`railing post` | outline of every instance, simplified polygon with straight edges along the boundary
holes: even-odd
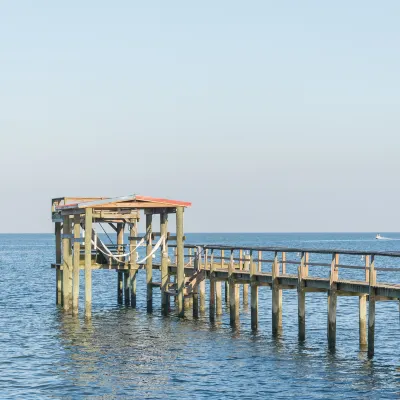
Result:
[[[73,256],[73,283],[72,306],[72,314],[77,316],[78,312],[79,291],[80,265],[80,244],[81,246],[80,239],[80,214],[76,214],[74,217],[74,233]]]
[[[374,343],[375,321],[375,310],[376,296],[375,292],[376,278],[375,263],[375,259],[374,255],[371,255],[371,260],[369,270],[369,305],[368,328],[368,358],[372,358],[374,354]]]
[[[204,249],[204,264],[203,268],[204,278],[200,283],[199,285],[200,299],[200,311],[202,314],[205,310],[205,293],[206,275],[207,271],[206,271],[208,260],[208,249]],[[201,268],[201,264],[200,262],[200,266]]]
[[[280,331],[282,327],[282,291],[279,287],[278,277],[279,275],[279,268],[278,253],[276,250],[274,253],[274,260],[272,266],[272,331],[274,335]]]
[[[240,258],[241,259],[240,264],[241,268],[239,269],[242,269],[242,265],[244,270],[250,272],[250,256],[246,254],[244,257],[245,261],[244,262],[244,267],[243,264],[242,258],[243,254]],[[247,306],[248,304],[248,293],[249,285],[247,284],[243,284],[243,305]]]
[[[330,349],[334,349],[336,345],[336,316],[337,302],[336,283],[338,279],[338,272],[339,254],[333,252],[332,256],[330,276],[330,288],[328,292],[328,346]]]
[[[161,267],[161,310],[163,315],[168,315],[169,309],[169,296],[166,292],[169,288],[169,282],[168,263],[169,265],[168,256],[168,242],[166,237],[165,241],[165,245],[162,250]],[[160,216],[160,232],[161,236],[167,236],[168,212],[162,212]]]
[[[302,251],[301,256],[301,261],[300,265],[298,269],[298,333],[300,342],[305,340],[305,295],[304,282],[303,278],[306,277],[305,265],[306,253]]]
[[[361,349],[364,349],[368,342],[367,341],[367,295],[360,295],[359,298],[359,344]],[[369,262],[370,258],[367,254],[365,257],[365,278],[366,282],[369,282]]]
[[[235,251],[231,250],[230,261],[228,269],[229,291],[230,316],[230,322],[232,326],[236,326],[238,322],[239,316],[239,308],[237,285],[235,284],[234,271],[235,270],[234,263],[234,257],[233,255]]]
[[[216,284],[214,278],[214,251],[215,250],[211,249],[210,262],[210,279],[209,277],[210,284],[209,313],[210,319],[213,320],[215,316],[215,298],[216,292],[215,294]]]
[[[252,330],[257,330],[258,326],[258,287],[256,278],[256,265],[253,258],[253,252],[251,249],[249,257],[250,269],[251,292],[251,326]]]

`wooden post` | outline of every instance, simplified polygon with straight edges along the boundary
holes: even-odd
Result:
[[[130,253],[129,273],[130,295],[130,304],[132,308],[136,308],[136,280],[138,267],[137,262],[137,254],[138,254],[137,250],[134,250],[137,245],[136,239],[132,240],[131,238],[130,243]],[[137,219],[132,219],[130,227],[130,237],[137,237],[138,232],[137,231]]]
[[[123,238],[124,224],[122,223],[117,223],[117,244],[118,252],[120,255],[123,251]],[[123,271],[122,271],[118,269],[118,275],[117,292],[118,304],[122,304],[123,302]],[[117,266],[118,268],[120,267],[119,262]]]
[[[183,227],[184,223],[184,207],[176,207],[176,231],[177,239],[176,237],[177,253],[177,291],[178,313],[179,317],[184,317],[184,284],[185,280],[184,267],[184,243],[183,239],[184,231]]]
[[[278,279],[279,273],[279,269],[278,252],[275,251],[274,261],[272,267],[272,333],[277,334],[281,330],[282,326],[282,292],[279,286]]]
[[[204,279],[200,282],[199,286],[200,300],[200,311],[202,314],[205,310],[205,291],[206,285],[205,287],[206,281],[206,277],[205,279],[207,266],[208,260],[208,251],[206,248],[204,251],[204,267],[203,265],[204,273]],[[201,266],[201,261],[200,263],[200,268]]]
[[[147,313],[151,313],[153,308],[152,299],[153,295],[152,278],[152,258],[151,256],[146,259],[146,275],[147,297]],[[151,237],[152,231],[152,214],[146,214],[146,245],[147,243],[146,250],[146,254],[149,255],[153,250]]]
[[[251,292],[251,329],[253,330],[257,330],[258,328],[258,287],[255,274],[256,272],[256,265],[253,259],[253,251],[250,251],[249,259],[250,267]]]
[[[330,349],[334,349],[336,344],[336,315],[337,303],[336,282],[338,279],[338,270],[339,256],[337,253],[333,253],[332,257],[330,277],[330,289],[328,292],[328,346]]]
[[[360,295],[359,298],[359,342],[360,348],[364,349],[368,343],[367,340],[367,295]],[[367,255],[365,258],[365,278],[366,282],[369,282],[369,261],[370,257]]]
[[[92,233],[92,208],[86,208],[85,211],[85,318],[91,318],[92,302],[92,288],[91,271],[91,267],[92,259],[91,261]]]
[[[229,295],[230,295],[229,286],[229,281],[225,281],[225,302],[228,303],[230,302]],[[225,254],[224,250],[221,250],[221,269],[224,268],[225,260],[224,261]],[[217,307],[218,309],[218,306]]]
[[[229,289],[229,293],[230,315],[230,323],[232,326],[236,326],[239,320],[239,302],[237,286],[234,280],[234,261],[233,250],[231,250],[230,261],[228,269]]]
[[[214,272],[215,268],[214,263],[214,251],[212,248],[211,252],[210,261],[210,280],[209,278],[210,286],[210,292],[209,297],[210,295],[209,304],[209,315],[211,320],[215,319],[214,318],[216,309],[215,310],[216,292],[216,284],[214,280]]]
[[[62,241],[63,247],[63,307],[64,311],[69,311],[72,305],[72,262],[71,239],[71,223],[70,218],[67,214],[65,217],[64,215],[63,230],[63,237]]]
[[[61,245],[61,222],[56,222],[55,225],[55,231],[56,253],[56,264],[58,264],[56,268],[56,304],[61,305],[62,305],[62,277],[61,262],[62,258],[61,256],[62,252]]]
[[[262,261],[259,260],[262,260],[262,251],[258,251],[258,260],[259,258],[258,265],[258,272],[261,272],[262,270]]]
[[[376,275],[375,266],[374,255],[371,255],[371,260],[369,270],[369,304],[368,327],[368,358],[372,358],[374,354],[374,343],[375,321],[375,307],[376,299],[375,290],[374,286],[376,285]]]
[[[305,303],[306,295],[304,287],[304,282],[303,278],[307,277],[305,267],[306,253],[302,251],[301,256],[301,261],[300,265],[298,269],[298,336],[300,341],[305,341]]]
[[[74,251],[73,260],[73,286],[72,309],[72,314],[77,316],[78,312],[79,292],[80,265],[80,245],[81,247],[80,238],[80,215],[74,215],[74,243],[73,247]]]
[[[193,293],[192,297],[193,305],[193,317],[198,319],[199,315],[199,299],[198,297],[199,285],[195,285],[193,288]],[[198,271],[200,267],[200,263],[199,261],[200,255],[197,248],[194,251],[195,256],[194,261],[194,271]]]
[[[243,287],[243,305],[247,306],[248,304],[248,292],[249,286],[248,284],[244,284]],[[241,264],[239,265],[243,266],[244,270],[250,272],[250,258],[249,254],[244,256],[245,260],[243,265],[242,262],[241,260],[240,262]],[[240,259],[243,257],[239,257]]]
[[[282,252],[282,273],[283,275],[286,274],[286,252]]]
[[[168,315],[169,309],[169,296],[164,292],[168,290],[169,279],[168,268],[169,261],[168,263],[168,242],[169,241],[165,240],[165,246],[162,251],[161,266],[161,310],[163,315]],[[160,234],[166,237],[168,230],[167,226],[168,222],[168,216],[167,212],[162,212],[160,215]]]

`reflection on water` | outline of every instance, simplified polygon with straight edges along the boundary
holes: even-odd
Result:
[[[297,341],[297,299],[294,291],[283,291],[283,331],[274,337],[271,333],[271,291],[267,288],[259,288],[259,332],[253,333],[250,328],[250,306],[241,307],[239,326],[230,328],[228,307],[224,304],[224,314],[210,321],[207,310],[197,321],[189,316],[183,321],[174,316],[162,317],[160,311],[160,294],[155,292],[153,316],[145,313],[144,273],[138,275],[138,310],[116,305],[116,274],[111,271],[98,271],[93,274],[93,318],[87,322],[82,316],[74,317],[65,314],[55,306],[54,273],[49,267],[53,259],[53,239],[51,235],[0,235],[0,380],[1,398],[78,398],[91,397],[104,399],[123,398],[223,398],[273,397],[278,398],[367,398],[398,397],[399,387],[399,311],[397,302],[377,303],[376,357],[371,361],[358,343],[358,297],[339,297],[337,313],[337,351],[328,351],[326,336],[327,303],[325,293],[314,293],[306,296],[307,327],[305,343]],[[228,237],[230,241],[240,242],[301,245],[301,235],[241,235]],[[222,241],[220,235],[216,238],[211,235],[188,237],[194,241]],[[367,239],[358,234],[354,238],[361,241],[352,243],[353,248],[365,248]],[[320,235],[322,240],[340,240],[341,235]],[[319,240],[307,234],[305,240]],[[351,237],[347,234],[342,237],[350,243]],[[395,249],[396,241],[391,241],[391,249]],[[335,247],[350,247],[343,245],[335,243]],[[372,241],[373,246],[381,245]]]

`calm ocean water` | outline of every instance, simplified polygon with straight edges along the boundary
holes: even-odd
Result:
[[[207,311],[198,321],[189,317],[181,321],[173,315],[164,318],[160,314],[160,293],[154,292],[154,314],[148,315],[145,310],[145,273],[140,271],[138,281],[138,306],[136,310],[117,305],[116,290],[116,273],[112,271],[94,271],[93,276],[93,319],[85,323],[81,311],[78,319],[64,314],[55,306],[55,271],[49,268],[54,259],[54,236],[49,234],[2,235],[0,239],[0,399],[60,399],[96,398],[103,399],[126,398],[280,398],[313,399],[350,398],[400,398],[399,305],[395,302],[379,302],[376,307],[376,354],[373,360],[368,360],[365,352],[360,352],[358,344],[358,297],[342,297],[338,299],[337,322],[337,349],[335,353],[328,352],[326,336],[327,300],[325,293],[307,294],[306,307],[307,316],[306,343],[300,344],[297,339],[297,299],[295,291],[283,291],[283,334],[275,339],[271,333],[271,291],[264,287],[259,290],[260,315],[259,332],[252,333],[250,327],[250,308],[241,306],[241,323],[239,329],[233,331],[229,324],[229,311],[225,308],[223,316],[210,324]],[[380,234],[397,240],[377,241],[372,234],[187,234],[188,243],[233,243],[246,245],[271,245],[322,248],[388,250],[400,251],[400,234],[384,234]],[[378,280],[400,282],[400,273],[378,273]],[[310,275],[329,276],[327,268],[310,268]],[[378,266],[400,266],[393,260],[378,259]],[[362,272],[345,270],[341,276],[359,276]],[[362,260],[349,257],[348,261],[362,264]]]

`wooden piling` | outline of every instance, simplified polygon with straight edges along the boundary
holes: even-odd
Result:
[[[200,282],[199,287],[199,291],[200,311],[201,313],[205,312],[205,306],[206,286],[206,280],[205,278]],[[203,268],[205,272],[207,266],[208,260],[208,251],[207,248],[204,252],[204,263]],[[201,261],[201,254],[200,257],[200,267],[202,266]]]
[[[192,301],[193,311],[193,317],[198,319],[199,315],[199,295],[198,297],[199,291],[199,285],[195,285],[193,289]],[[197,247],[194,251],[194,256],[195,254],[194,261],[194,271],[198,271],[200,267],[200,263],[199,259],[200,255],[198,252]]]
[[[278,334],[282,327],[282,292],[279,286],[278,280],[279,272],[279,268],[278,253],[279,252],[275,251],[274,260],[272,266],[272,334]]]
[[[70,311],[72,304],[72,263],[71,240],[71,226],[70,217],[68,216],[64,216],[62,246],[63,244],[63,307],[64,311]]]
[[[368,310],[369,308],[368,319],[368,357],[372,358],[374,354],[374,350],[375,316],[375,309],[376,297],[375,293],[376,277],[375,264],[374,255],[371,255],[371,259],[369,269],[369,305]]]
[[[225,289],[224,293],[225,297],[225,301],[226,303],[230,303],[230,300],[229,281],[225,281]],[[225,259],[224,261],[225,254],[224,250],[221,250],[221,269],[225,267]]]
[[[165,246],[162,250],[161,265],[161,310],[163,315],[168,315],[169,309],[169,296],[166,292],[168,289],[169,280],[168,267],[169,263],[168,258],[168,240],[165,241]],[[168,228],[168,215],[165,211],[160,214],[160,232],[161,236],[167,236]]]
[[[285,275],[286,273],[286,252],[282,252],[282,275]]]
[[[239,321],[239,302],[238,289],[236,284],[234,280],[234,259],[233,250],[231,250],[230,261],[228,269],[229,291],[230,318],[230,322],[232,326],[236,326]]]
[[[212,248],[210,258],[210,276],[209,280],[210,284],[209,301],[209,315],[211,320],[213,320],[215,316],[216,308],[216,283],[214,279],[214,272],[215,268],[214,261],[214,251]]]
[[[177,293],[178,313],[179,317],[184,317],[184,283],[185,279],[184,266],[184,245],[183,236],[184,232],[183,228],[184,222],[184,207],[176,207],[176,231],[177,265]]]
[[[74,215],[74,238],[73,251],[74,251],[73,258],[73,286],[72,309],[72,314],[77,316],[78,312],[79,292],[80,268],[80,245],[81,247],[80,238],[80,215]]]
[[[147,295],[147,312],[151,314],[153,307],[152,300],[153,296],[152,275],[152,255],[146,259],[146,283],[147,291],[146,289]],[[146,214],[146,254],[147,256],[151,253],[153,248],[152,245],[152,241],[151,237],[152,231],[152,214]]]
[[[91,238],[92,230],[92,208],[86,208],[85,211],[85,318],[91,318],[92,302],[92,289],[91,268],[92,259],[91,261],[92,236]]]
[[[117,292],[117,296],[118,304],[122,304],[123,302],[123,290],[124,286],[123,281],[123,271],[118,269]],[[116,251],[120,254],[123,253],[123,227],[124,227],[123,223],[117,223],[117,247],[118,251]]]
[[[368,341],[367,340],[367,295],[360,295],[359,298],[359,344],[361,349],[364,349],[367,345]],[[365,278],[366,282],[369,282],[369,258],[368,254],[365,258]]]
[[[256,273],[256,265],[253,259],[253,251],[250,251],[249,259],[250,267],[251,290],[251,327],[254,331],[258,329],[258,285],[257,285],[255,273]]]
[[[305,264],[306,260],[306,253],[302,251],[301,256],[301,261],[300,265],[298,269],[298,336],[300,341],[305,341],[305,305],[306,295],[304,287],[304,279],[307,275],[306,274]],[[283,264],[282,267],[283,269]]]
[[[62,255],[61,242],[61,222],[56,222],[55,225],[55,233],[56,255],[56,265],[61,266]],[[57,267],[56,270],[56,304],[61,305],[62,305],[62,272],[61,268]]]
[[[335,252],[332,256],[331,268],[330,277],[330,288],[328,292],[328,346],[330,349],[334,349],[336,345],[336,316],[337,302],[336,283],[338,279],[338,271],[339,255]]]
[[[241,268],[242,266],[245,271],[249,271],[250,273],[250,256],[246,254],[244,257],[245,260],[243,264],[241,260],[240,262]],[[249,298],[248,292],[249,286],[248,284],[244,284],[243,287],[243,305],[247,306],[248,304],[248,296]],[[242,259],[242,256],[239,256],[240,259]]]
[[[137,237],[138,232],[137,231],[137,219],[132,219],[130,227],[130,236],[131,238],[129,244],[130,253],[129,270],[130,299],[130,304],[132,308],[136,308],[136,282],[138,266],[137,263],[137,256],[138,252],[135,249],[137,245],[136,239],[131,239]]]

